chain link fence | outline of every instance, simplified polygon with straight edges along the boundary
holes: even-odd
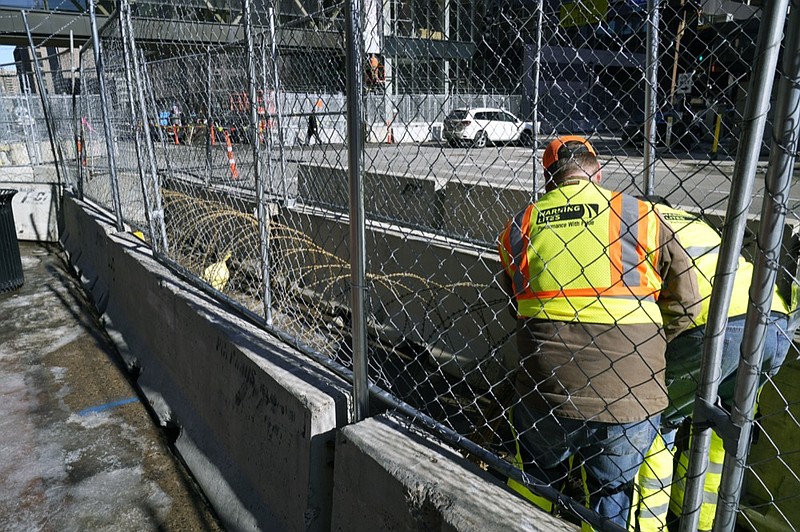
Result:
[[[767,6],[583,1],[557,4],[387,1],[329,5],[283,2],[270,6],[243,1],[212,7],[192,3],[170,10],[149,2],[123,2],[80,53],[77,98],[48,90],[51,128],[68,182],[85,197],[117,213],[118,223],[140,233],[161,260],[315,358],[354,380],[356,391],[362,362],[374,400],[433,430],[488,470],[558,504],[537,505],[604,530],[622,529],[611,513],[642,529],[705,529],[717,511],[714,529],[795,530],[798,522],[798,358],[788,311],[796,307],[798,192],[793,184],[796,141],[792,86],[800,77],[790,61],[776,66],[788,3]],[[535,329],[536,348],[517,350],[518,337],[533,320],[512,317],[497,242],[508,220],[533,201],[560,209],[539,231],[558,234],[565,207],[551,195],[542,163],[543,150],[559,135],[582,134],[597,152],[604,188],[633,195],[661,195],[680,213],[650,205],[633,226],[658,209],[661,218],[705,223],[716,236],[703,255],[692,255],[693,230],[670,224],[691,258],[708,314],[687,330],[701,336],[685,359],[633,339],[623,315],[608,313],[573,341]],[[664,435],[669,474],[657,469],[649,445],[623,435],[617,439],[636,452],[625,470],[598,481],[593,447],[585,441],[567,449],[576,457],[559,477],[541,456],[525,458],[538,439],[574,438],[587,426],[620,426],[615,409],[629,401],[636,409],[646,402],[637,390],[656,387],[660,411],[683,385],[686,416],[672,442],[669,427],[650,419]],[[548,256],[527,252],[526,261],[551,260],[565,269],[548,274],[563,293],[609,255],[614,242],[574,249],[562,233],[561,250]],[[27,144],[31,162],[44,135],[13,112],[32,103],[28,91],[0,96],[0,128]],[[532,401],[548,393],[569,403],[607,401],[596,414],[575,406],[578,429],[546,428],[547,414],[564,412],[556,399]],[[588,476],[589,500],[596,504],[614,486],[633,497],[632,510],[585,509],[581,465]],[[721,342],[726,320],[744,327],[733,362]],[[785,302],[778,332],[770,328],[770,299],[774,285]],[[617,333],[632,346],[615,360],[609,342]],[[610,203],[594,212],[598,220],[619,216]],[[797,53],[789,21],[783,55]],[[747,305],[748,279],[733,281],[737,269],[754,274]],[[604,388],[610,373],[625,386],[621,391]],[[576,320],[561,319],[564,335],[584,313],[573,307]],[[521,412],[533,404],[549,404],[550,412]],[[544,283],[541,274],[516,292]],[[62,67],[49,74],[53,80],[72,71]],[[659,328],[661,317],[638,325]],[[642,360],[656,364],[637,374]],[[784,337],[784,348],[766,336]]]
[[[14,175],[21,178],[32,175],[37,179],[46,179],[55,160],[50,143],[41,98],[37,90],[30,88],[37,86],[32,75],[20,75],[22,65],[17,63],[0,65],[0,133],[2,140],[0,144],[0,166],[10,175]],[[68,103],[54,96],[51,101],[57,116],[57,123],[69,126],[72,122],[72,114]]]

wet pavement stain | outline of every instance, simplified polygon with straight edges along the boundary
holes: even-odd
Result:
[[[222,530],[213,513],[177,457],[172,454],[164,434],[156,426],[135,388],[131,385],[116,354],[58,246],[20,242],[25,284],[15,291],[0,294],[0,531],[77,531]]]

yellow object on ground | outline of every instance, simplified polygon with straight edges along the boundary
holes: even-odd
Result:
[[[132,234],[136,237],[144,242],[145,240],[144,234],[140,231],[134,231]]]
[[[230,277],[230,273],[226,263],[231,258],[231,252],[227,252],[224,256],[222,260],[214,263],[205,268],[202,276],[203,280],[207,282],[215,289],[221,291],[226,287]]]

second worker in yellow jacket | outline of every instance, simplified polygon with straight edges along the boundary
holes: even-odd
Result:
[[[647,458],[639,477],[642,500],[639,505],[638,528],[643,532],[662,530],[666,522],[668,505],[677,516],[681,513],[688,461],[686,452],[678,454],[677,469],[673,472],[673,452],[676,430],[692,412],[700,376],[705,326],[708,319],[711,294],[721,240],[720,234],[699,216],[670,206],[661,197],[650,197],[658,211],[671,226],[679,240],[691,257],[701,296],[701,310],[691,327],[668,343],[666,354],[666,382],[668,387],[669,405],[662,415],[662,441],[657,441]],[[722,352],[721,379],[718,394],[723,406],[729,409],[732,403],[741,345],[743,339],[753,265],[740,256],[736,273]],[[763,360],[761,365],[760,386],[769,377],[774,376],[786,358],[792,334],[788,324],[789,309],[775,288],[773,295],[771,310],[765,335]],[[698,529],[703,531],[712,529],[724,455],[723,442],[716,434],[712,433],[708,467]],[[680,447],[688,448],[687,440]]]

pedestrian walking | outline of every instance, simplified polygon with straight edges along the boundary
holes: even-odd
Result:
[[[317,144],[321,144],[322,142],[319,135],[317,118],[314,108],[308,118],[307,137],[307,144],[310,145],[312,137],[316,139]]]

